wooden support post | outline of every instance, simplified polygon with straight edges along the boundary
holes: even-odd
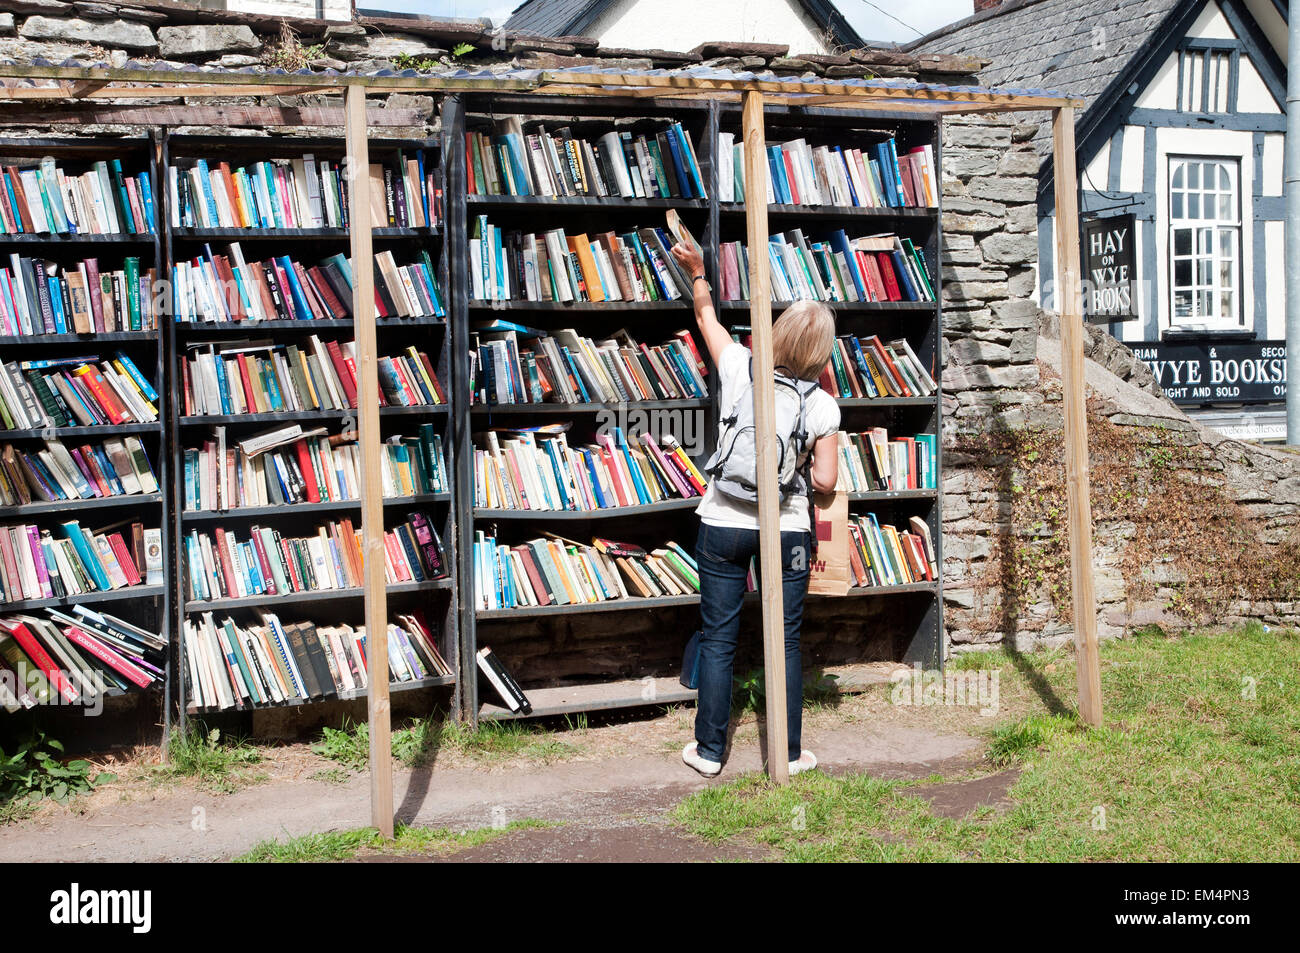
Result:
[[[766,714],[768,773],[771,780],[784,785],[788,780],[788,732],[785,692],[786,678],[780,525],[775,432],[774,379],[769,260],[764,251],[769,241],[766,186],[768,175],[762,92],[745,92],[743,107],[747,233],[750,263],[750,312],[752,332],[753,389],[758,487],[760,582],[767,710]]]
[[[1082,719],[1093,726],[1101,726],[1102,714],[1094,582],[1093,578],[1089,464],[1080,277],[1080,257],[1074,122],[1074,108],[1068,105],[1055,110],[1053,120],[1056,251],[1058,276],[1055,298],[1060,316],[1064,402],[1064,427],[1067,485],[1067,509],[1071,562],[1072,602],[1078,675],[1078,706]]]
[[[353,308],[358,384],[359,439],[362,458],[361,493],[365,587],[364,604],[368,682],[369,761],[371,783],[372,824],[385,838],[392,838],[394,832],[385,563],[381,468],[381,444],[378,395],[376,320],[374,304],[372,226],[368,177],[369,160],[364,86],[349,85],[346,94],[345,110],[349,187],[350,245],[354,281]]]

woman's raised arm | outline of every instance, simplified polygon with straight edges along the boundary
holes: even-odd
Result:
[[[719,364],[722,352],[734,341],[718,320],[711,298],[707,280],[703,280],[705,273],[702,256],[694,249],[676,243],[671,250],[672,255],[691,278],[694,309],[698,327],[715,366]]]

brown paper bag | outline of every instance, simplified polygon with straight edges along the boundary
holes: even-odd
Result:
[[[812,563],[808,592],[821,595],[846,596],[852,582],[849,551],[848,514],[848,499],[846,491],[838,491],[832,494],[816,494],[814,498],[813,528],[817,541],[817,551]]]

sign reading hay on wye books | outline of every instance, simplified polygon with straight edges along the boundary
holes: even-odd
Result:
[[[1084,312],[1088,321],[1098,323],[1135,320],[1138,316],[1136,307],[1137,295],[1134,215],[1128,214],[1091,220],[1084,225],[1083,261],[1084,275]]]
[[[1145,342],[1132,344],[1135,355],[1149,367],[1166,396],[1177,404],[1200,405],[1282,402],[1286,395],[1286,342],[1280,339],[1233,343],[1184,342]]]

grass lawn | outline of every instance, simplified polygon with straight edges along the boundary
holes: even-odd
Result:
[[[1232,631],[1172,637],[1156,631],[1106,643],[1101,650],[1105,728],[1086,731],[1070,713],[1076,695],[1073,656],[1056,654],[963,656],[959,667],[998,670],[1002,695],[1032,692],[1036,709],[1010,723],[988,727],[987,774],[1019,768],[1007,810],[980,809],[960,821],[933,816],[928,802],[908,792],[919,782],[885,781],[857,774],[836,778],[813,772],[778,790],[757,775],[707,789],[679,804],[674,817],[683,827],[715,842],[733,839],[770,845],[785,859],[795,861],[916,861],[939,860],[1043,861],[1283,861],[1300,859],[1300,634],[1254,626]]]
[[[397,825],[392,841],[385,841],[375,827],[300,836],[286,841],[263,841],[245,854],[233,859],[237,863],[314,863],[343,861],[378,855],[417,857],[448,854],[480,845],[515,830],[549,826],[548,822],[528,819],[510,823],[498,828],[484,828],[461,832],[453,832],[445,829]]]

